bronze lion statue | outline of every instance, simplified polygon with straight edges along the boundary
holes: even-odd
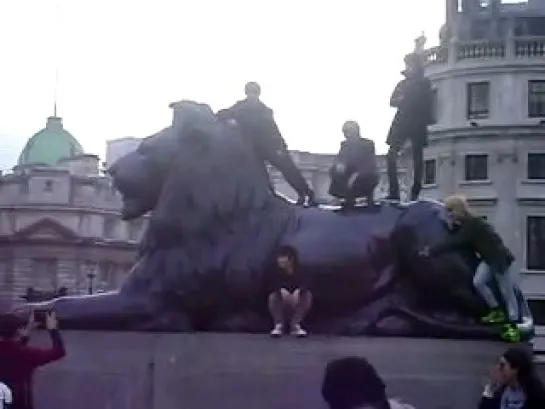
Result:
[[[114,292],[85,296],[62,297],[45,303],[26,305],[39,310],[55,309],[64,327],[103,330],[265,332],[271,324],[267,310],[263,279],[279,245],[288,244],[299,250],[301,266],[311,274],[315,304],[305,324],[313,333],[356,335],[424,336],[458,338],[497,338],[496,329],[479,325],[476,320],[484,311],[484,304],[472,289],[472,274],[477,261],[472,254],[449,254],[433,259],[419,258],[418,249],[443,241],[447,234],[442,205],[424,200],[407,204],[382,202],[376,208],[362,208],[348,214],[321,207],[311,208],[297,207],[272,192],[266,175],[241,137],[236,126],[219,120],[209,106],[188,101],[181,106],[176,124],[142,141],[138,149],[117,161],[109,170],[115,185],[123,197],[123,216],[127,221],[151,212],[150,222],[141,244],[139,257],[121,288]],[[529,315],[524,299],[520,297],[525,314]]]

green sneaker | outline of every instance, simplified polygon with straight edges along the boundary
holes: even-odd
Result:
[[[513,324],[505,324],[502,331],[501,336],[503,340],[508,342],[515,343],[521,342],[521,336],[520,332],[517,327]]]
[[[481,321],[486,324],[492,324],[505,323],[507,320],[505,315],[503,311],[498,309],[494,309],[496,310],[493,310],[487,315],[482,318]]]

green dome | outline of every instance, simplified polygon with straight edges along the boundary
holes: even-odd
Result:
[[[18,165],[41,164],[52,166],[56,166],[60,159],[80,155],[84,153],[83,149],[77,140],[68,132],[63,127],[62,118],[54,116],[48,118],[46,127],[31,137],[27,142],[19,157]]]

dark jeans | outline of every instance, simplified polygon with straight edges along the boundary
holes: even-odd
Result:
[[[368,205],[372,205],[374,201],[374,190],[378,183],[378,175],[375,173],[370,173],[363,175],[358,175],[351,187],[348,187],[348,181],[346,177],[339,178],[332,174],[331,177],[331,182],[329,190],[329,194],[338,198],[345,199],[346,206],[352,206],[356,198],[364,197],[368,200]]]
[[[267,161],[281,173],[288,184],[297,192],[299,196],[309,195],[310,189],[304,177],[293,161],[289,152],[282,150],[281,151],[267,152],[266,154],[262,155],[263,159]]]
[[[389,198],[400,200],[400,192],[398,176],[397,162],[397,158],[403,146],[405,141],[402,143],[391,143],[387,156],[387,169],[389,184]],[[423,158],[423,151],[424,147],[422,143],[416,143],[412,142],[413,164],[413,185],[411,191],[411,200],[416,200],[418,197],[422,188],[422,183],[424,163]]]

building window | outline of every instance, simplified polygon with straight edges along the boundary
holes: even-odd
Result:
[[[531,312],[534,320],[534,324],[541,326],[545,325],[545,300],[539,299],[528,299],[528,305]]]
[[[32,261],[32,273],[36,282],[38,283],[38,289],[47,291],[54,290],[56,291],[58,287],[58,279],[57,274],[58,264],[58,260],[53,258],[33,258]]]
[[[424,185],[432,185],[436,184],[436,160],[434,159],[429,159],[424,162]]]
[[[478,82],[476,83],[471,83],[467,84],[467,119],[479,119],[488,118],[489,114],[489,82]]]
[[[545,251],[542,250],[545,248],[545,216],[528,216],[526,230],[527,230],[526,251],[526,266],[528,270],[545,270]]]
[[[527,159],[527,179],[534,180],[545,179],[545,153],[529,153]]]
[[[129,237],[129,241],[136,241],[139,239],[141,230],[142,230],[143,224],[142,220],[134,220],[130,222],[129,223],[128,229]]]
[[[488,155],[484,154],[476,154],[474,155],[466,155],[465,160],[465,181],[479,181],[488,180]]]
[[[111,239],[115,237],[115,232],[117,223],[117,219],[113,216],[106,216],[104,219],[104,237],[107,239]]]
[[[433,88],[432,93],[432,116],[430,125],[431,124],[435,124],[438,122],[439,116],[439,93],[438,88]]]
[[[528,113],[529,117],[545,117],[545,80],[532,80],[528,82]]]
[[[53,181],[51,180],[46,180],[44,186],[44,190],[48,192],[54,191],[53,190]]]

